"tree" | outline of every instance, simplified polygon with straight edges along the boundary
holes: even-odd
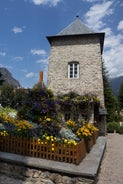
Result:
[[[123,108],[123,81],[120,86],[119,93],[118,94],[118,98],[120,110],[122,110]]]
[[[4,107],[8,106],[9,107],[13,107],[14,103],[13,105],[14,93],[14,89],[12,85],[5,83],[7,84],[3,84],[1,88],[0,101],[1,105]]]
[[[103,63],[103,76],[104,90],[105,106],[107,110],[108,113],[107,118],[107,122],[110,122],[115,121],[116,115],[117,117],[118,102],[116,98],[113,94],[111,87],[109,83],[108,73],[104,65],[104,61]]]
[[[0,72],[0,86],[2,86],[4,81],[3,77],[2,79],[2,74]]]
[[[14,109],[19,110],[24,103],[27,98],[29,90],[30,89],[18,88],[16,89],[14,89],[14,95],[13,104],[13,108],[16,108]]]

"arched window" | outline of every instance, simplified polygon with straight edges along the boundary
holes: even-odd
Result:
[[[74,62],[69,62],[68,65],[68,78],[79,78],[79,62],[73,61]]]

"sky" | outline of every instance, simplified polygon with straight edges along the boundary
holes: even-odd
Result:
[[[57,34],[75,20],[78,15],[82,22],[90,28],[95,32],[105,32],[105,37],[103,57],[107,71],[108,71],[109,77],[114,78],[123,75],[123,0],[0,0],[0,67],[5,67],[11,72],[13,77],[19,81],[22,87],[27,88],[32,88],[39,80],[39,72],[42,71],[44,72],[44,83],[47,84],[48,59],[50,54],[50,46],[46,36],[53,36]]]

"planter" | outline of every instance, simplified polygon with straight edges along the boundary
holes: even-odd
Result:
[[[85,143],[87,152],[90,152],[91,149],[96,142],[98,135],[98,131],[94,133],[92,137],[87,140],[85,140]]]
[[[95,144],[98,137],[98,131],[96,131],[93,136],[93,138],[94,144]]]
[[[85,140],[86,149],[88,153],[89,153],[94,144],[94,141],[93,136],[87,140]]]
[[[84,140],[80,141],[77,145],[63,144],[59,142],[54,142],[41,140],[33,138],[20,137],[8,136],[0,136],[0,151],[18,154],[28,156],[34,157],[47,159],[64,162],[76,164],[79,164],[86,155],[86,146]]]

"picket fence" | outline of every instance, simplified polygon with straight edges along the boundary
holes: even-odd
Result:
[[[65,144],[57,142],[52,142],[41,140],[35,138],[19,137],[9,136],[11,135],[7,136],[0,136],[0,151],[18,154],[22,155],[27,156],[35,157],[43,159],[47,159],[64,162],[76,164],[79,164],[86,155],[87,154],[86,145],[84,140],[81,141],[76,145]]]

